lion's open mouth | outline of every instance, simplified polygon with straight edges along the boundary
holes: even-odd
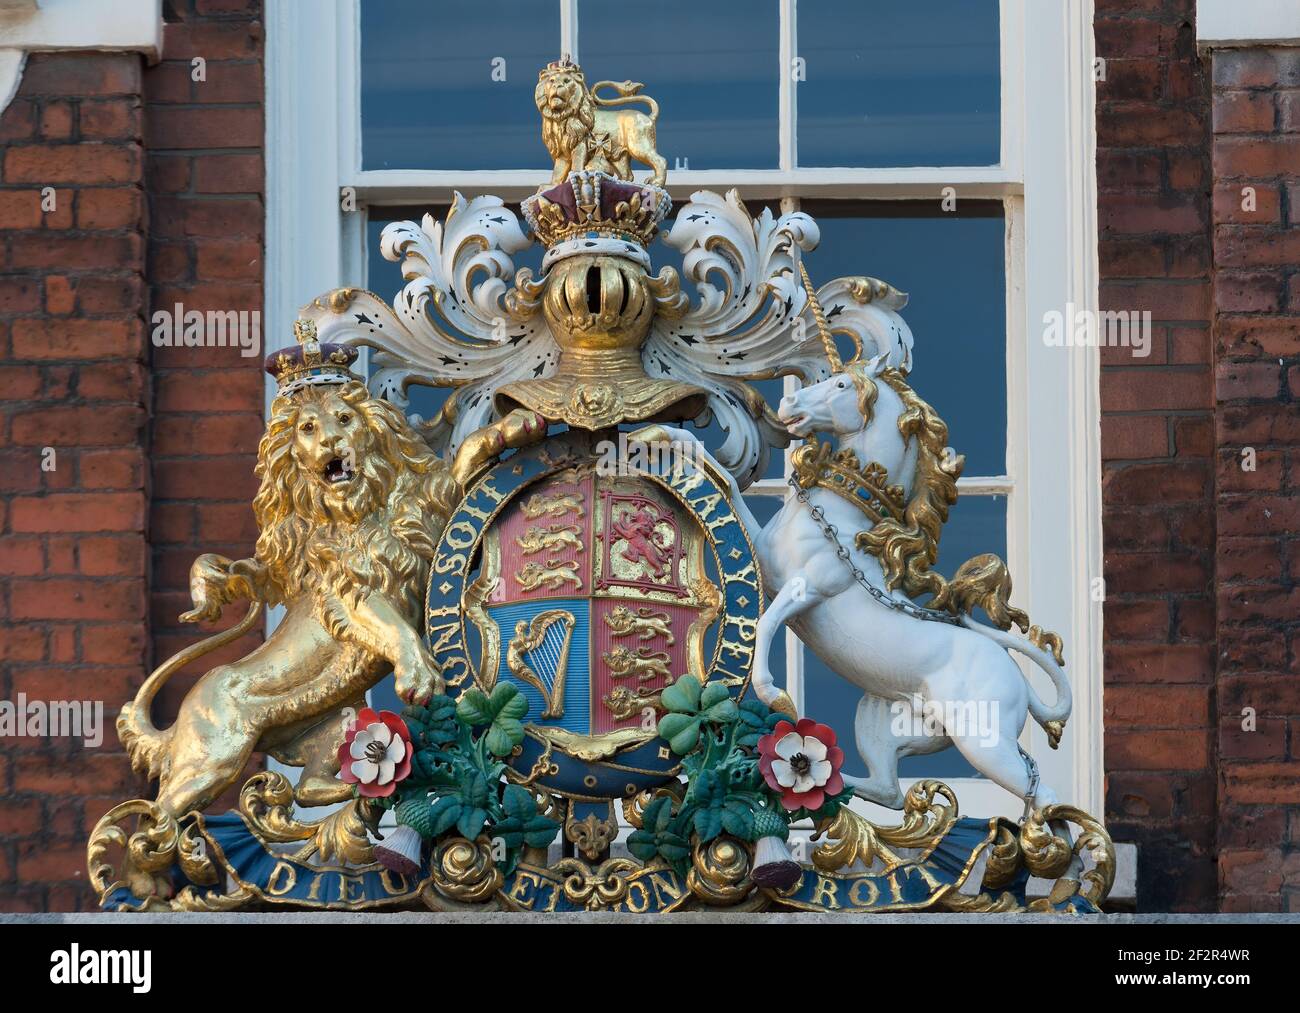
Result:
[[[331,485],[345,483],[351,480],[355,474],[345,463],[342,458],[334,457],[326,464],[323,470],[323,476],[326,482]]]

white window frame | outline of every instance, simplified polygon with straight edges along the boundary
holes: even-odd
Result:
[[[682,190],[739,188],[747,198],[939,199],[942,187],[955,186],[959,199],[1002,199],[1006,213],[1007,474],[961,480],[962,492],[1007,495],[1007,561],[1014,578],[1017,602],[1030,610],[1035,622],[1063,634],[1075,706],[1061,750],[1051,751],[1036,724],[1027,735],[1045,778],[1063,799],[1094,813],[1103,813],[1102,605],[1091,591],[1102,575],[1099,365],[1096,349],[1047,347],[1040,322],[1049,311],[1098,310],[1092,3],[1088,0],[1001,0],[1002,73],[1001,156],[996,166],[860,169],[798,168],[794,122],[798,86],[781,73],[780,167],[772,170],[674,170],[671,185]],[[365,281],[365,215],[341,211],[340,189],[351,186],[359,203],[446,203],[454,189],[516,201],[535,191],[545,172],[526,170],[362,170],[359,125],[359,0],[267,0],[267,189],[266,317],[285,333],[299,308],[324,290]],[[951,779],[967,814],[1019,816],[1020,806],[1005,791],[981,779]],[[782,29],[780,59],[786,68],[796,52],[796,0],[780,0]],[[561,7],[561,45],[580,59],[576,0],[557,0]],[[800,652],[789,650],[788,676],[796,696],[801,689]],[[925,357],[925,335],[917,335],[919,371],[943,368]],[[1048,700],[1052,689],[1035,668],[1030,678]],[[783,490],[783,480],[764,480],[754,492]]]

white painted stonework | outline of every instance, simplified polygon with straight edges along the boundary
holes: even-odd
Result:
[[[1275,45],[1300,45],[1300,3],[1295,0],[1198,0],[1196,13],[1198,46],[1205,48],[1218,48]]]
[[[153,62],[161,54],[163,25],[160,0],[27,0],[0,0],[0,111],[6,108],[18,90],[27,52],[38,51],[89,50],[142,52]]]

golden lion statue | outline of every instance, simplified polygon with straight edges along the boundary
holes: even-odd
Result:
[[[639,92],[644,85],[627,81],[620,83],[602,80],[588,89],[581,68],[565,58],[542,69],[535,91],[535,102],[543,118],[542,136],[548,151],[554,160],[552,183],[564,182],[570,172],[582,170],[603,171],[623,180],[632,180],[631,158],[652,168],[650,181],[661,187],[666,184],[667,162],[656,150],[657,102]],[[649,111],[609,108],[643,101]],[[605,97],[598,94],[604,88],[616,92],[615,97]]]
[[[285,605],[285,617],[266,642],[241,660],[211,669],[185,698],[175,723],[163,732],[153,726],[148,712],[163,682],[198,653],[194,647],[158,667],[117,720],[119,733],[137,770],[159,778],[158,805],[176,816],[204,807],[236,779],[255,748],[304,769],[296,794],[301,804],[318,805],[348,797],[351,788],[334,778],[338,761],[331,755],[343,738],[345,708],[361,709],[365,692],[392,666],[401,697],[424,700],[441,689],[441,679],[415,630],[428,567],[443,524],[458,499],[457,483],[398,411],[355,381],[343,385],[309,387],[292,397],[277,397],[258,452],[259,491],[253,505],[260,531],[254,558],[235,561],[211,553],[200,556],[191,567],[190,584],[194,608],[180,618],[187,622],[219,619],[223,606],[239,598],[252,598],[254,617],[260,603]]]
[[[335,777],[348,716],[364,707],[364,693],[392,668],[400,697],[419,702],[444,689],[440,673],[420,640],[421,610],[430,563],[439,537],[469,475],[503,446],[518,446],[536,437],[536,417],[519,412],[467,439],[451,468],[437,458],[398,408],[370,396],[363,383],[351,378],[341,383],[308,385],[276,397],[255,466],[262,483],[252,506],[260,529],[253,557],[235,561],[210,553],[197,558],[190,571],[192,610],[181,616],[183,622],[216,621],[225,605],[244,597],[252,603],[242,623],[178,654],[155,670],[117,719],[117,729],[136,770],[159,779],[157,806],[176,817],[205,807],[235,781],[255,749],[304,770],[294,793],[298,803],[313,807],[349,798],[352,788]],[[244,658],[210,669],[184,698],[174,725],[161,731],[151,723],[151,704],[164,683],[182,666],[251,629],[264,603],[285,606],[284,618],[267,640]]]

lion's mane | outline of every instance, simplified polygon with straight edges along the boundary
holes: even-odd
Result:
[[[363,383],[351,382],[342,387],[313,387],[273,401],[270,421],[259,446],[256,473],[262,481],[252,507],[260,530],[255,556],[267,568],[271,582],[267,595],[272,603],[288,602],[305,592],[354,601],[373,591],[407,607],[408,614],[417,614],[436,540],[457,499],[454,479],[396,407],[370,396]],[[365,423],[366,439],[353,448],[358,476],[341,505],[330,502],[321,486],[302,475],[292,452],[299,410],[308,403],[322,403],[333,395],[349,405]]]
[[[573,150],[579,143],[591,137],[595,129],[595,103],[586,86],[584,76],[566,70],[544,72],[535,90],[536,104],[543,117],[542,135],[547,151],[556,159],[563,153]],[[576,102],[561,115],[556,116],[551,113],[548,99],[556,81],[562,77],[568,77],[578,85],[572,92]]]

